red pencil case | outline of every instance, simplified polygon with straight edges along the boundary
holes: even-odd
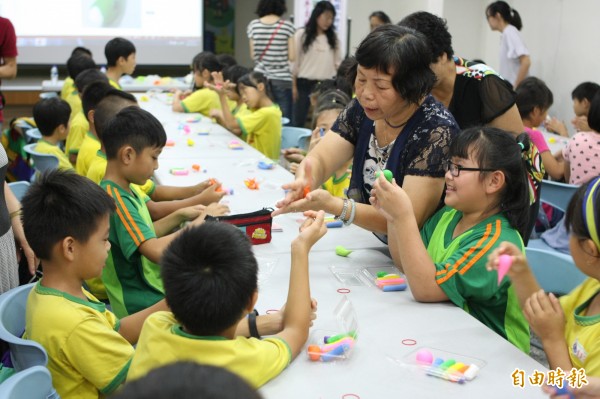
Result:
[[[264,208],[258,211],[249,213],[232,215],[215,217],[207,216],[206,220],[223,222],[235,225],[243,231],[254,245],[269,243],[271,241],[272,219],[271,213],[274,211],[270,208]]]

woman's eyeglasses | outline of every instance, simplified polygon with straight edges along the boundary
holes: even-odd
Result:
[[[444,169],[447,173],[448,170],[454,178],[459,176],[461,171],[471,171],[490,172],[495,171],[495,169],[483,168],[476,168],[464,167],[460,165],[456,164],[449,160],[447,160],[444,164]]]

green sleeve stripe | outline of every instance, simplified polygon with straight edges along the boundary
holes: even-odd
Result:
[[[115,391],[119,386],[125,382],[132,359],[131,357],[125,365],[108,385],[101,389],[100,388],[100,392],[105,395],[109,394]]]
[[[282,342],[285,346],[287,350],[288,356],[288,361],[286,367],[291,363],[292,357],[292,352],[290,347],[288,343],[284,339],[277,337],[271,337],[268,339],[273,340],[277,340]]]
[[[241,138],[246,141],[246,139],[248,135],[248,133],[244,126],[244,125],[240,117],[239,116],[236,120],[239,126],[242,133]]]
[[[186,113],[190,113],[190,112],[187,106],[186,106],[184,101],[181,101],[180,103],[185,112]]]
[[[115,332],[118,332],[121,326],[121,321],[119,318],[115,324],[114,329]]]

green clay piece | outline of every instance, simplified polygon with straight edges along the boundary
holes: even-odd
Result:
[[[381,272],[377,272],[377,276],[378,278],[385,277],[388,273],[384,271],[379,271]]]
[[[391,183],[393,178],[393,173],[389,170],[386,169],[382,171],[378,171],[376,174],[376,178],[379,178],[380,174],[383,172],[384,177]]]
[[[344,247],[340,245],[337,245],[335,249],[336,255],[344,257],[346,257],[351,253],[354,251],[350,250],[349,250]]]

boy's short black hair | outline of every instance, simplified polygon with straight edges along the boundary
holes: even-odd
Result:
[[[89,111],[94,110],[99,102],[105,97],[107,92],[113,88],[107,82],[101,81],[94,81],[86,86],[82,93],[81,97],[82,107],[84,114],[87,118]]]
[[[163,147],[166,143],[166,133],[161,123],[150,113],[136,106],[129,106],[118,112],[107,124],[102,134],[103,142],[106,152],[107,159],[116,159],[119,149],[126,145],[130,146],[138,153],[149,147]]]
[[[252,252],[251,244],[246,235],[233,225],[220,222],[207,222],[203,224],[187,229],[174,239],[164,252],[161,261],[161,271],[167,303],[177,320],[192,334],[200,336],[212,336],[221,334],[225,330],[238,323],[257,288],[257,262]]]
[[[588,112],[588,123],[589,127],[595,131],[595,132],[600,133],[600,91],[598,91],[591,101],[590,108]]]
[[[549,110],[553,103],[553,94],[544,81],[536,77],[531,76],[524,79],[515,90],[516,96],[516,104],[522,119],[529,117],[536,107],[543,111]]]
[[[242,95],[241,94],[237,85],[240,78],[250,72],[250,69],[240,65],[233,65],[228,67],[223,70],[223,78],[226,82],[228,79],[231,83],[235,84],[235,90],[238,95]]]
[[[57,97],[56,97],[39,100],[33,107],[33,116],[38,129],[43,136],[51,136],[57,127],[61,125],[67,126],[70,118],[71,108],[67,102]]]
[[[119,58],[122,57],[126,59],[132,54],[136,52],[136,48],[132,42],[126,39],[120,37],[116,37],[107,42],[105,46],[105,56],[107,60],[107,66],[111,67],[115,66]]]
[[[215,54],[209,51],[203,51],[195,56],[192,61],[192,70],[201,72],[205,69],[211,72],[217,72],[222,71],[223,67],[215,55]]]
[[[224,368],[190,362],[180,361],[152,370],[144,377],[127,383],[112,399],[162,399],[183,398],[224,399],[261,399],[260,394],[256,391],[242,378]]]
[[[587,99],[590,103],[594,97],[600,90],[600,85],[593,82],[583,82],[575,87],[575,88],[572,92],[572,100],[578,99],[576,100],[580,101]]]
[[[22,217],[24,230],[29,244],[38,258],[49,261],[54,245],[69,236],[84,244],[96,232],[100,218],[109,214],[115,210],[115,204],[111,197],[99,186],[90,180],[73,172],[56,169],[42,174],[29,188],[22,201]]]
[[[216,57],[218,61],[221,65],[222,70],[223,70],[229,67],[237,65],[237,61],[232,55],[228,54],[218,54],[220,55],[216,55]]]
[[[93,69],[89,69],[81,72],[77,77],[74,82],[77,89],[79,93],[83,93],[86,87],[90,84],[97,81],[105,82],[106,84],[110,83],[106,75],[97,69]]]
[[[91,58],[93,58],[92,52],[88,48],[80,46],[76,47],[72,50],[71,56],[78,55],[82,55],[87,56]]]
[[[406,101],[413,104],[418,104],[420,100],[430,92],[436,80],[435,76],[430,68],[431,52],[422,34],[408,27],[388,24],[380,26],[368,34],[362,41],[356,51],[355,56],[359,66],[368,69],[374,69],[392,75],[392,84],[397,93]]]
[[[78,75],[82,72],[88,69],[94,69],[98,67],[92,58],[86,55],[80,54],[75,54],[70,57],[67,61],[67,70],[69,75],[74,81]]]
[[[452,46],[452,38],[447,26],[446,20],[428,12],[420,11],[411,14],[402,19],[398,24],[415,30],[423,34],[431,51],[431,63],[436,63],[438,59],[445,53],[449,59],[452,59],[454,52]]]
[[[107,124],[119,111],[129,106],[137,106],[137,99],[131,94],[115,88],[111,87],[111,89],[107,91],[103,99],[97,104],[95,113],[94,114],[94,124],[97,136],[102,142],[102,135]]]

